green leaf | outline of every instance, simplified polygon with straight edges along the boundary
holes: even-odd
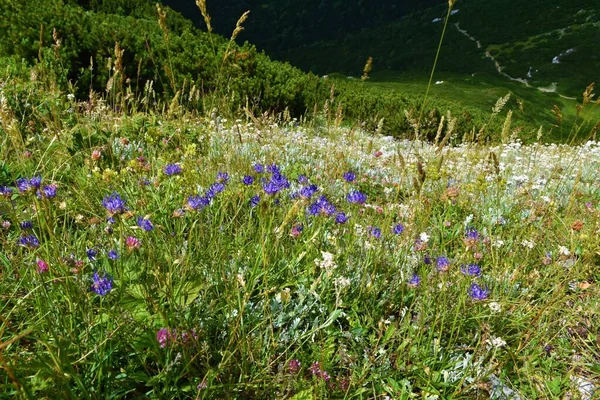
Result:
[[[0,262],[8,269],[12,268],[11,267],[11,264],[8,258],[1,252],[0,253]]]
[[[202,285],[197,282],[191,281],[186,281],[181,284],[175,294],[175,302],[180,306],[187,306],[191,304],[199,295],[199,294],[202,289]]]
[[[294,396],[289,399],[292,400],[313,400],[315,397],[313,393],[312,394],[312,389],[308,389],[294,395]]]

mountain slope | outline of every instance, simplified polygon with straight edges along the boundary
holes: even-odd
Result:
[[[472,74],[478,72],[495,72],[496,66],[489,56],[494,58],[502,72],[513,78],[520,78],[535,87],[549,87],[569,96],[579,95],[588,84],[598,79],[597,67],[600,63],[600,13],[595,0],[555,0],[551,6],[542,0],[533,0],[514,7],[505,0],[463,0],[456,3],[449,23],[438,66],[438,71]],[[375,58],[375,70],[425,71],[431,68],[436,47],[442,30],[446,9],[444,5],[421,10],[390,24],[349,34],[341,41],[322,41],[291,50],[282,57],[300,67],[322,73],[333,71],[358,74],[367,55]]]

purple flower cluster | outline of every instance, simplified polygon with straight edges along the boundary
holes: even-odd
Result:
[[[301,188],[299,192],[299,196],[306,199],[310,199],[318,190],[318,188],[316,185],[312,184],[313,185],[308,185]]]
[[[86,254],[89,260],[92,261],[96,261],[96,257],[98,254],[98,250],[95,248],[89,248],[91,249],[87,249]]]
[[[13,192],[14,191],[10,188],[9,187],[0,185],[0,196],[7,198],[9,198],[12,196]]]
[[[189,342],[193,339],[194,340],[198,340],[198,335],[194,330],[186,331],[178,333],[176,329],[166,328],[162,328],[156,332],[156,338],[161,348],[169,347],[175,344],[184,344]]]
[[[338,212],[336,215],[335,222],[338,224],[345,224],[348,220],[349,219],[345,212]]]
[[[189,210],[200,210],[209,205],[210,203],[210,199],[204,196],[194,195],[188,197],[186,204],[186,208]]]
[[[329,382],[330,378],[330,376],[327,371],[322,370],[318,361],[316,361],[311,365],[310,370],[313,376],[320,378],[327,382]]]
[[[22,230],[31,230],[33,227],[33,223],[30,221],[24,221],[19,224],[19,225]]]
[[[471,298],[475,300],[484,300],[488,298],[489,292],[487,286],[483,287],[483,288],[477,284],[473,283],[468,290],[468,293]]]
[[[229,180],[229,175],[227,172],[223,172],[221,171],[217,173],[216,182],[227,183]]]
[[[278,167],[274,164],[267,166],[267,171],[271,173],[271,177],[267,180],[265,177],[263,180],[263,189],[266,194],[270,195],[274,195],[281,191],[290,188],[290,183],[286,177],[282,175]]]
[[[244,185],[249,186],[253,184],[255,179],[253,176],[247,175],[245,176],[244,176],[242,181]]]
[[[137,225],[145,231],[150,231],[154,229],[154,227],[151,221],[145,217],[139,216],[137,220]]]
[[[367,229],[370,235],[377,239],[379,239],[381,236],[381,229],[378,227],[373,227],[369,226]]]
[[[185,208],[188,210],[192,210],[199,211],[208,206],[211,202],[217,195],[225,190],[226,185],[229,180],[229,174],[226,172],[219,172],[217,175],[216,181],[208,188],[203,196],[195,195],[189,196],[186,202]]]
[[[441,272],[447,272],[451,264],[450,260],[445,256],[441,256],[437,258],[436,262],[437,270]]]
[[[121,214],[129,209],[125,206],[126,201],[121,198],[117,192],[114,192],[110,195],[105,196],[102,201],[102,205],[108,212],[111,216]]]
[[[347,172],[343,174],[343,178],[346,182],[350,183],[354,181],[356,179],[356,175],[354,172],[350,171]]]
[[[403,225],[399,223],[395,225],[392,230],[394,234],[398,235],[402,233],[404,230],[405,229]]]
[[[317,215],[330,216],[336,213],[336,207],[331,203],[327,199],[325,195],[321,195],[315,202],[308,206],[308,210],[309,214],[316,216]]]
[[[18,241],[19,245],[24,247],[31,248],[31,249],[39,246],[39,241],[37,237],[33,235],[25,235],[20,237]]]
[[[264,165],[260,164],[261,163],[257,163],[253,165],[255,172],[260,173],[264,173],[265,169]]]
[[[96,270],[92,278],[92,284],[91,289],[96,293],[101,296],[108,294],[112,290],[112,286],[113,282],[111,277],[105,274],[101,278]]]
[[[288,363],[288,370],[290,374],[294,375],[300,372],[301,367],[301,363],[299,360],[295,359],[294,360],[290,360]]]
[[[259,204],[260,200],[261,200],[259,195],[255,195],[250,199],[250,203],[249,201],[251,207],[255,207]]]
[[[50,199],[56,197],[57,191],[57,187],[55,184],[51,184],[43,187],[42,189],[37,191],[37,197],[41,199],[44,198]]]
[[[357,190],[352,190],[347,196],[347,200],[349,203],[358,204],[363,204],[366,202],[367,198],[366,194],[363,193]]]
[[[165,175],[170,176],[175,175],[179,175],[182,171],[180,164],[168,164],[164,167],[164,171]]]
[[[421,280],[419,276],[415,273],[409,281],[408,284],[409,287],[415,287],[419,286]]]
[[[17,189],[18,187],[19,192],[24,193],[33,192],[40,188],[42,179],[41,176],[37,175],[29,179],[25,178],[21,178],[16,181]]]
[[[479,265],[477,264],[469,264],[467,265],[462,265],[460,269],[463,274],[466,275],[474,276],[478,277],[481,276],[481,269]]]

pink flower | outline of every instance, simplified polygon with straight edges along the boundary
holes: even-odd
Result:
[[[126,240],[126,247],[128,251],[132,251],[132,250],[140,248],[141,245],[141,241],[138,239],[132,236],[129,236]]]
[[[156,337],[159,344],[161,348],[166,348],[169,343],[176,339],[176,332],[171,330],[170,328],[162,328],[158,331],[157,332]]]
[[[49,266],[45,261],[40,259],[40,260],[37,261],[38,271],[39,274],[44,273],[48,271],[49,267]]]

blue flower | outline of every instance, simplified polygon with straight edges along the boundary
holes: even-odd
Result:
[[[343,212],[338,212],[336,215],[335,222],[339,224],[343,224],[347,222],[348,220],[348,219],[347,215]]]
[[[260,200],[260,196],[256,195],[250,199],[250,203],[251,207],[255,207],[259,204]]]
[[[449,268],[451,264],[449,259],[448,258],[444,256],[440,256],[439,258],[438,256],[436,263],[438,271],[443,272],[447,271]]]
[[[13,192],[14,191],[10,188],[9,187],[0,185],[0,196],[2,196],[8,198],[12,196]]]
[[[479,239],[479,235],[478,231],[474,228],[469,228],[466,233],[466,239],[472,241],[476,241]]]
[[[165,175],[169,176],[176,175],[180,174],[182,171],[181,166],[178,164],[168,164],[164,167],[164,171]]]
[[[91,261],[95,261],[97,256],[98,252],[95,248],[89,248],[91,249],[87,249],[86,253],[89,260]]]
[[[210,205],[210,199],[206,197],[202,197],[197,195],[193,195],[188,197],[186,206],[188,209],[195,210],[200,210],[207,206],[209,203]]]
[[[29,180],[29,183],[33,188],[38,189],[40,188],[42,179],[41,176],[38,175],[33,177]]]
[[[290,184],[288,180],[282,175],[276,172],[270,179],[269,181],[263,181],[263,189],[266,194],[273,195],[277,193],[282,190],[289,188]]]
[[[322,195],[313,203],[308,207],[308,212],[312,215],[320,215],[329,216],[335,214],[336,210],[335,206],[330,203],[324,195]]]
[[[114,260],[118,259],[119,257],[119,256],[116,250],[110,250],[107,255],[109,259]]]
[[[253,176],[245,175],[243,179],[243,184],[248,186],[253,184],[255,179],[254,178]]]
[[[16,181],[17,187],[21,193],[24,193],[37,190],[40,187],[42,178],[38,175],[39,176],[35,176],[30,179],[25,178],[21,178]]]
[[[266,168],[269,173],[274,174],[279,174],[280,172],[279,167],[274,163],[269,165]]]
[[[121,199],[120,195],[116,192],[114,192],[110,195],[103,198],[102,204],[111,215],[121,214],[128,210],[125,206],[125,201]]]
[[[219,182],[227,183],[229,179],[229,174],[226,172],[218,172],[217,176],[216,181]]]
[[[220,182],[216,182],[211,185],[211,186],[207,191],[205,195],[208,199],[212,199],[213,198],[219,193],[223,192],[225,188],[225,184]]]
[[[466,266],[462,265],[460,269],[463,274],[466,275],[477,276],[477,277],[481,276],[481,269],[479,265],[475,264],[470,264]]]
[[[277,193],[280,189],[278,185],[274,182],[271,180],[268,181],[263,183],[263,189],[265,193],[269,195],[273,195]]]
[[[290,184],[286,177],[281,174],[278,172],[272,174],[271,180],[275,183],[280,187],[280,190],[286,189],[290,187]]]
[[[355,190],[352,190],[347,196],[347,201],[351,203],[358,204],[363,204],[366,202],[367,196],[359,191]]]
[[[343,174],[343,179],[347,182],[349,183],[354,181],[356,179],[356,175],[354,172],[350,171],[347,172]]]
[[[408,284],[409,287],[415,287],[419,286],[420,282],[421,281],[419,276],[415,273],[409,281]]]
[[[404,226],[402,224],[398,223],[393,228],[393,233],[397,235],[401,234],[404,230]]]
[[[427,265],[431,265],[432,261],[431,256],[429,254],[425,254],[424,257],[424,263]]]
[[[24,221],[19,224],[21,229],[24,230],[29,230],[33,228],[33,223],[30,221]]]
[[[56,197],[57,190],[57,186],[53,184],[49,185],[47,185],[42,188],[41,191],[39,189],[37,193],[38,198],[40,198],[44,197],[49,199],[52,198]]]
[[[307,184],[308,182],[308,178],[304,175],[299,175],[297,179],[297,181],[301,184]]]
[[[32,235],[24,235],[19,238],[19,245],[30,248],[34,248],[38,246],[39,246],[39,241],[36,236]]]
[[[99,276],[97,271],[95,271],[92,280],[93,282],[91,288],[94,292],[101,296],[104,296],[112,290],[112,278],[106,274],[102,277]]]
[[[299,193],[300,195],[301,196],[307,199],[309,199],[318,191],[318,187],[316,185],[312,184],[313,185],[306,186],[301,189]]]
[[[21,178],[16,181],[16,183],[17,187],[19,191],[19,192],[24,193],[30,190],[32,188],[31,187],[27,178]]]
[[[265,170],[264,166],[262,164],[258,163],[255,163],[253,167],[256,172],[259,173],[263,173]]]
[[[381,229],[377,227],[369,227],[368,230],[370,234],[371,235],[377,239],[379,239],[381,236]]]
[[[150,220],[145,218],[141,216],[139,216],[137,220],[137,225],[145,231],[150,231],[154,229],[154,227]]]
[[[480,287],[477,283],[473,283],[468,290],[468,293],[471,298],[475,300],[484,300],[488,298],[489,292],[487,286],[485,286],[485,288]]]

